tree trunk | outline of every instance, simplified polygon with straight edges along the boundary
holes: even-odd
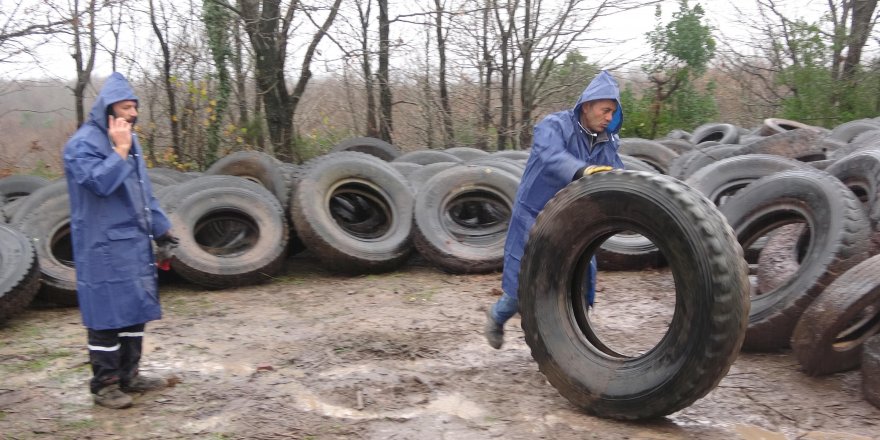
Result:
[[[235,20],[233,26],[234,47],[233,70],[235,74],[236,89],[238,97],[237,103],[238,109],[238,126],[241,127],[248,125],[249,116],[247,106],[247,89],[246,76],[244,72],[243,61],[243,43],[241,39],[241,33],[239,20]]]
[[[392,144],[393,123],[392,125],[392,95],[390,87],[389,67],[390,45],[389,37],[390,33],[390,24],[388,14],[388,0],[378,0],[379,10],[379,29],[378,82],[380,98],[381,117],[380,118],[380,138]]]
[[[176,157],[183,158],[183,146],[181,140],[179,119],[179,115],[177,109],[177,103],[174,85],[172,81],[172,64],[170,50],[166,39],[158,24],[153,0],[150,0],[149,4],[150,10],[150,21],[162,51],[163,63],[162,78],[168,104],[169,121],[172,139],[172,148]]]
[[[509,44],[514,20],[512,16],[508,17],[508,21],[506,27],[498,12],[497,0],[492,0],[492,6],[496,13],[496,20],[498,24],[500,43],[499,51],[502,58],[500,69],[501,81],[501,103],[500,116],[496,142],[498,151],[507,149],[509,138],[511,106],[511,87],[510,83],[511,69],[509,58]]]
[[[489,8],[487,7],[482,10],[482,26],[481,43],[482,61],[479,65],[479,84],[480,88],[479,107],[480,116],[476,141],[476,147],[484,150],[488,150],[488,133],[491,122],[491,90],[493,66],[493,60],[492,55],[489,50]]]
[[[847,81],[854,81],[856,71],[860,62],[863,49],[871,32],[874,19],[874,14],[877,4],[877,0],[853,0],[851,28],[850,34],[848,40],[847,55],[844,61],[843,70],[843,79]]]
[[[276,157],[283,161],[291,162],[291,149],[293,130],[291,98],[286,85],[284,70],[286,43],[286,35],[281,25],[280,0],[263,0],[259,7],[257,0],[239,0],[239,9],[254,52],[255,66],[255,77],[259,94],[262,99],[269,136]],[[292,14],[293,5],[286,16]]]
[[[522,61],[520,84],[520,94],[519,141],[521,148],[530,146],[532,141],[531,118],[531,110],[534,104],[532,93],[534,88],[532,70],[532,59],[535,35],[534,35],[535,29],[532,24],[532,4],[531,0],[525,0],[524,8],[523,33],[523,37],[520,45],[520,49]]]
[[[80,3],[78,0],[73,2],[73,17],[74,49],[73,57],[75,61],[77,77],[74,87],[74,92],[77,121],[77,126],[81,126],[85,121],[86,115],[84,105],[84,98],[85,90],[89,83],[94,64],[97,41],[95,32],[96,0],[91,0],[88,3],[88,9],[86,12],[90,21],[86,23],[87,41],[89,50],[88,55],[84,56],[82,48],[83,43],[83,29],[81,21],[82,19],[79,9]]]
[[[444,135],[444,143],[446,147],[454,147],[455,141],[452,114],[448,89],[446,78],[446,49],[445,51],[446,39],[442,20],[444,12],[441,0],[434,0],[435,6],[435,19],[439,64],[438,71],[439,89],[443,119]]]
[[[293,127],[293,117],[307,85],[312,76],[310,65],[318,45],[322,39],[327,33],[335,18],[342,0],[335,0],[325,21],[313,37],[303,57],[300,77],[295,86],[292,94],[290,98],[289,108],[291,121],[290,122],[291,128]],[[297,148],[293,148],[291,152],[291,159],[297,163],[301,162],[302,158]],[[292,137],[292,146],[295,146],[295,138]]]
[[[364,11],[359,1],[358,8],[361,25],[361,43],[362,57],[361,64],[364,81],[364,92],[366,96],[366,115],[365,134],[369,137],[380,138],[381,136],[379,129],[376,98],[375,95],[375,84],[372,70],[371,57],[371,52],[369,46],[369,36],[368,38],[370,13],[371,9],[370,4],[370,0],[368,0],[366,11]]]

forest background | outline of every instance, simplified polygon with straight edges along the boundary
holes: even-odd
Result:
[[[689,131],[706,122],[724,122],[751,129],[772,116],[829,128],[853,119],[880,116],[880,61],[877,0],[784,1],[598,0],[184,0],[0,0],[0,177],[22,172],[55,177],[61,173],[60,148],[87,116],[92,101],[109,71],[120,71],[132,81],[141,100],[137,131],[151,165],[199,171],[231,151],[261,150],[287,162],[300,163],[329,150],[335,143],[355,135],[386,139],[404,150],[469,146],[491,151],[529,148],[534,124],[547,114],[570,107],[599,69],[611,70],[621,83],[625,120],[621,137],[659,138],[676,129]]]

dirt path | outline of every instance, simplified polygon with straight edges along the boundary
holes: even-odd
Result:
[[[516,317],[507,327],[507,342],[500,352],[487,347],[481,335],[484,308],[495,299],[490,292],[500,284],[500,275],[451,276],[417,263],[391,274],[348,278],[329,274],[302,256],[290,259],[284,276],[271,284],[227,291],[206,291],[182,282],[163,283],[164,319],[148,325],[143,370],[179,379],[176,387],[137,397],[133,409],[115,411],[92,406],[86,383],[89,377],[84,332],[76,309],[31,310],[0,328],[0,437],[7,439],[49,438],[136,439],[178,438],[219,439],[247,438],[262,439],[545,439],[632,438],[851,439],[880,438],[880,411],[861,399],[859,371],[812,379],[800,372],[791,354],[741,355],[719,387],[690,407],[664,419],[648,423],[626,423],[587,416],[564,400],[544,379],[530,355]],[[665,298],[673,288],[667,272],[600,273],[597,318],[618,330],[620,339],[637,347],[657,337],[643,322],[663,322],[670,308]]]

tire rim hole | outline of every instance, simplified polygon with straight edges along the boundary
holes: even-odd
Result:
[[[391,207],[381,195],[366,185],[355,183],[341,185],[332,192],[329,201],[329,210],[332,217],[343,230],[350,235],[362,239],[377,239],[383,237],[391,230],[393,219]]]
[[[614,359],[633,359],[645,356],[661,344],[669,332],[675,318],[676,303],[675,282],[671,271],[667,269],[659,269],[646,276],[646,282],[654,286],[654,294],[649,297],[628,298],[624,295],[614,295],[613,292],[619,291],[613,284],[614,275],[608,274],[604,276],[601,267],[597,272],[596,290],[593,308],[588,309],[586,282],[586,274],[590,256],[583,256],[574,271],[571,283],[570,308],[576,327],[579,327],[588,344],[601,353]],[[610,235],[618,234],[622,235],[643,236],[642,232],[623,230]],[[624,315],[628,317],[625,321],[634,323],[625,327],[618,324],[624,320],[617,318]]]
[[[258,241],[260,236],[259,228],[253,218],[246,214],[235,210],[220,210],[209,213],[198,220],[194,228],[194,238],[197,244],[206,252],[214,256],[233,257],[240,256],[253,248]]]
[[[53,258],[63,265],[71,268],[75,268],[72,245],[70,234],[70,226],[68,222],[60,227],[51,235],[50,246],[50,251]]]
[[[848,324],[846,329],[841,332],[836,336],[835,341],[832,346],[835,351],[848,351],[859,346],[869,337],[880,332],[880,304],[875,304],[866,307]]]
[[[494,242],[499,236],[506,234],[511,214],[511,207],[500,196],[488,192],[478,191],[456,196],[446,204],[441,221],[441,226],[459,241],[470,244],[476,244],[486,240]]]

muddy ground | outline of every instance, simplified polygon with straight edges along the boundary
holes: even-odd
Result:
[[[31,309],[0,327],[0,437],[7,439],[49,438],[54,439],[360,439],[679,439],[847,439],[880,438],[880,411],[861,398],[861,374],[857,371],[814,379],[802,374],[791,353],[741,355],[717,388],[688,408],[658,421],[634,423],[595,418],[575,408],[545,381],[525,344],[518,316],[508,323],[506,344],[499,352],[488,347],[481,334],[485,308],[496,299],[500,274],[461,276],[444,274],[416,259],[399,271],[381,275],[345,277],[328,273],[304,254],[289,259],[285,274],[270,284],[232,290],[208,291],[179,280],[162,282],[163,319],[148,325],[142,370],[180,382],[164,391],[136,396],[133,409],[111,410],[93,406],[87,387],[89,376],[85,338],[77,309]],[[595,318],[624,349],[638,351],[658,339],[671,312],[672,282],[668,272],[600,272]]]

